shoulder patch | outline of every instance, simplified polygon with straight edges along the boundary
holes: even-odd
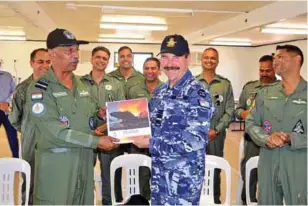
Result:
[[[251,80],[253,81],[248,81],[248,82],[244,84],[243,88],[244,90],[245,86],[258,82],[258,80]]]
[[[222,76],[217,74],[218,77],[229,82],[230,83],[231,83],[230,80],[225,77]]]
[[[35,85],[35,87],[43,90],[46,91],[49,83],[48,82],[48,81],[44,79],[41,79],[37,81]]]
[[[254,81],[249,81],[244,85],[249,85],[249,84],[258,82],[258,80],[252,80]]]

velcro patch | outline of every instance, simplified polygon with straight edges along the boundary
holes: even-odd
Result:
[[[304,126],[301,120],[298,120],[292,130],[292,132],[294,132],[300,134],[304,134],[305,130],[304,132]]]
[[[209,102],[205,100],[201,99],[199,101],[200,106],[203,107],[209,108],[210,106]]]
[[[31,99],[32,101],[37,100],[43,100],[43,93],[39,92],[35,93],[32,93],[31,95]]]
[[[48,82],[46,80],[42,79],[41,79],[37,81],[35,85],[35,87],[43,90],[46,91],[46,90],[48,86]]]

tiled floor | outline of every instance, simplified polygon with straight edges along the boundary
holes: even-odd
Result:
[[[238,157],[239,145],[240,139],[242,135],[242,132],[232,132],[231,129],[236,127],[237,129],[239,125],[233,124],[230,127],[229,131],[227,132],[227,136],[225,142],[225,152],[224,150],[225,158],[230,164],[232,172],[232,176],[231,183],[232,184],[231,191],[231,203],[235,205],[236,199],[237,184],[239,171],[238,169],[239,165]],[[0,157],[10,157],[11,155],[6,136],[5,132],[3,128],[0,128]],[[222,200],[224,200],[224,195],[225,185],[224,176],[222,176],[222,192],[223,190]],[[100,167],[96,167],[97,171]]]

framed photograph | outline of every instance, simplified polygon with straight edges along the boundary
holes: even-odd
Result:
[[[150,121],[149,118],[148,102],[146,98],[138,98],[140,99],[125,100],[121,101],[109,102],[106,103],[107,109],[107,123],[108,135],[118,139],[121,141],[118,143],[129,143],[133,142],[134,137],[138,136],[147,135],[151,135]]]

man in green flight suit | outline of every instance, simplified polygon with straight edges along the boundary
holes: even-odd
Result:
[[[25,80],[18,85],[15,91],[12,101],[12,110],[9,114],[9,119],[12,125],[17,131],[21,132],[21,158],[25,160],[30,164],[31,168],[31,178],[29,200],[29,204],[32,205],[33,203],[33,191],[34,169],[34,161],[35,131],[33,126],[32,121],[28,121],[31,114],[29,109],[31,102],[27,102],[27,91],[31,83],[39,78],[45,74],[48,70],[50,66],[51,62],[50,58],[48,54],[47,49],[39,48],[32,51],[30,55],[30,64],[34,72]],[[22,186],[22,200],[24,204],[25,198],[25,183]]]
[[[155,89],[163,84],[163,82],[159,80],[158,76],[160,75],[160,62],[157,58],[153,57],[150,57],[145,60],[143,67],[143,74],[145,78],[145,80],[136,85],[133,86],[129,88],[127,98],[128,99],[146,98],[150,100]],[[141,195],[147,199],[148,200],[150,200],[150,194],[151,194],[149,181],[151,175],[149,169],[144,167],[140,167],[139,177],[140,181],[139,183]],[[129,149],[129,153],[139,153],[144,154],[149,156],[149,149],[147,148],[139,148],[136,146],[132,144],[130,148]]]
[[[127,46],[123,46],[118,49],[118,58],[119,66],[116,70],[109,73],[109,75],[115,78],[120,81],[123,87],[125,95],[126,100],[128,96],[128,92],[132,86],[137,85],[142,82],[144,82],[144,78],[143,74],[138,71],[135,70],[133,66],[133,56],[132,49]],[[124,152],[130,152],[130,149],[132,144],[130,143],[128,144],[122,144],[120,145],[120,149]],[[117,202],[121,202],[123,200],[121,192],[116,194],[116,200]],[[115,185],[115,188],[120,187],[120,186]]]
[[[127,99],[147,98],[149,102],[153,92],[155,89],[163,84],[163,82],[159,80],[160,70],[160,63],[158,59],[154,57],[150,57],[146,59],[144,63],[143,68],[144,81],[142,81],[138,84],[133,86],[128,89]]]
[[[216,109],[214,115],[211,120],[210,131],[209,129],[208,136],[209,142],[207,148],[207,154],[216,156],[223,157],[224,143],[226,136],[226,128],[228,127],[232,120],[234,109],[234,97],[231,82],[227,79],[217,74],[216,73],[216,69],[219,62],[219,56],[218,51],[214,48],[208,48],[204,50],[201,61],[203,70],[202,74],[198,75],[196,78],[205,85],[205,88],[210,91],[211,96]],[[215,204],[220,204],[220,170],[215,170],[214,177],[214,200]]]
[[[258,169],[258,179],[259,183],[258,192],[258,205],[282,205],[284,200],[286,205],[307,205],[307,83],[300,74],[300,69],[303,63],[303,53],[299,48],[293,45],[285,45],[283,46],[277,46],[273,66],[275,71],[283,80],[264,87],[257,94],[255,106],[246,120],[246,131],[255,143],[261,147],[260,151]]]
[[[28,97],[31,102],[31,120],[34,122],[36,131],[35,160],[34,201],[35,205],[71,205],[75,204],[82,205],[93,205],[94,201],[93,153],[93,149],[99,148],[109,150],[114,148],[116,139],[108,136],[103,136],[99,137],[93,135],[89,125],[90,119],[97,114],[98,107],[95,99],[91,97],[89,87],[82,82],[73,72],[77,67],[79,59],[79,44],[89,43],[85,41],[77,41],[74,35],[69,31],[62,29],[55,29],[47,36],[47,48],[52,62],[52,66],[46,74],[37,80],[35,84],[29,86]]]
[[[111,76],[117,79],[121,82],[124,89],[125,95],[126,99],[127,98],[129,89],[133,86],[140,83],[140,82],[144,82],[144,78],[143,74],[135,70],[133,66],[133,54],[131,48],[127,46],[123,46],[118,49],[118,58],[119,66],[116,70],[109,73]]]
[[[239,103],[235,111],[235,116],[239,119],[245,120],[254,106],[257,93],[262,87],[262,86],[270,84],[276,81],[275,73],[273,67],[273,57],[270,55],[263,55],[259,60],[259,80],[247,82],[244,86],[239,99]],[[246,163],[251,157],[258,156],[260,151],[259,147],[252,141],[249,135],[246,132],[244,135],[245,140],[244,151],[244,156],[241,162],[241,173],[243,181],[244,182],[241,197],[243,204],[246,205],[246,200],[245,173]],[[257,202],[256,194],[257,188],[257,169],[254,169],[250,177],[250,198],[253,202]]]
[[[108,65],[110,57],[110,52],[107,48],[100,46],[93,48],[91,62],[92,66],[92,71],[80,79],[89,86],[92,95],[96,100],[101,108],[105,107],[107,102],[117,101],[125,99],[124,92],[123,88],[120,82],[115,78],[105,73],[105,71]],[[110,165],[112,160],[116,157],[124,153],[118,147],[110,151],[100,150],[98,148],[97,152],[100,162],[102,185],[102,205],[112,205],[111,198],[110,171]],[[116,186],[115,190],[118,195],[121,195],[121,187],[116,187],[121,185],[121,170],[117,170],[115,181],[116,181]],[[97,128],[98,124],[94,123],[94,118],[91,124],[92,130],[103,128],[101,132],[103,132],[106,134],[106,121],[104,125]],[[95,161],[96,159],[96,153],[95,155]]]

